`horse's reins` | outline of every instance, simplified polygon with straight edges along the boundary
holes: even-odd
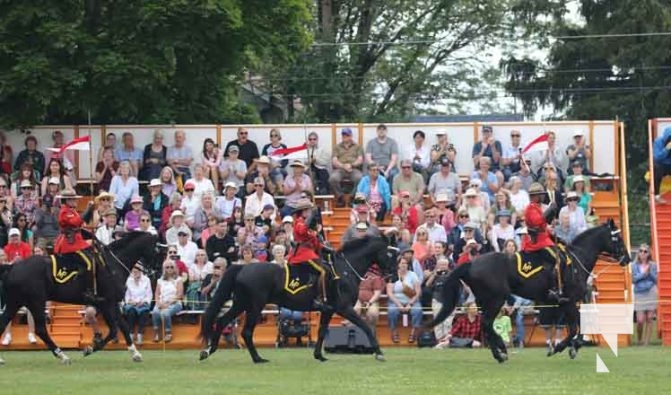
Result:
[[[586,268],[579,257],[570,249],[565,249],[578,263],[580,267],[588,276],[592,276],[594,278],[598,278],[599,275],[609,269],[611,266],[616,264],[621,266],[625,258],[625,253],[617,260],[610,255],[604,254],[598,254],[597,259],[601,260],[607,263],[606,267],[601,270],[595,274],[593,274],[589,271]],[[615,231],[610,231],[612,236],[620,232],[620,230]],[[606,257],[609,259],[604,259]]]
[[[360,281],[363,281],[364,279],[358,272],[351,264],[344,254],[344,253],[336,251],[335,254],[336,256],[339,255],[341,256],[347,265],[354,273]]]
[[[113,257],[117,264],[123,268],[129,275],[131,274],[131,270],[126,267],[126,266],[121,260],[113,251],[112,249],[107,246],[103,245],[99,240],[95,239],[96,244],[98,244],[98,248],[100,248],[104,251],[106,251]]]

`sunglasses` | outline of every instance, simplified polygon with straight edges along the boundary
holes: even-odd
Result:
[[[521,135],[519,134],[511,134],[511,137],[515,138],[516,137],[521,137]]]
[[[578,202],[579,199],[573,198],[569,198],[571,199],[566,199],[567,202]]]
[[[173,269],[176,267],[172,266],[167,266],[165,267],[166,271],[168,269]]]
[[[148,219],[141,219],[141,222],[150,222],[150,220]]]
[[[254,222],[254,219],[245,219],[245,222]]]
[[[402,169],[411,169],[411,166],[402,166]]]
[[[248,135],[248,132],[239,132],[239,135]]]
[[[0,188],[7,188],[7,185],[0,185]]]
[[[196,189],[186,189],[183,191],[188,192],[192,192]]]
[[[221,266],[213,266],[213,269],[220,269],[223,267]]]
[[[310,138],[307,140],[311,141],[315,141],[318,139],[314,138]]]
[[[271,134],[270,136],[271,138],[274,137],[280,137],[276,134]]]
[[[470,199],[474,199],[477,197],[475,196],[469,196],[466,198]]]
[[[25,190],[32,189],[32,187],[21,187],[22,190]]]
[[[109,202],[110,200],[110,198],[102,198],[98,200],[105,202]]]
[[[264,187],[264,185],[262,184],[256,184],[253,186],[258,187]]]
[[[639,250],[639,253],[646,253],[646,254],[650,252],[647,250]]]
[[[469,215],[460,215],[459,218],[469,218]]]
[[[168,254],[171,255],[176,255],[177,253],[177,251],[168,251]]]

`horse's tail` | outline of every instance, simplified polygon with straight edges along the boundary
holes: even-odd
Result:
[[[428,328],[432,328],[445,320],[455,309],[459,299],[459,295],[461,291],[461,280],[468,281],[470,275],[471,261],[458,266],[457,268],[448,275],[442,287],[442,306],[438,313],[431,322],[426,325]]]
[[[203,314],[200,337],[205,342],[210,339],[213,329],[214,323],[221,309],[226,302],[231,299],[236,279],[240,271],[245,266],[241,265],[231,265],[226,270],[219,284],[215,293]]]

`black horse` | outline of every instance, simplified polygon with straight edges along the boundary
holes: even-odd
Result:
[[[507,349],[501,337],[494,332],[493,322],[505,300],[512,294],[536,301],[545,305],[554,304],[547,301],[547,291],[550,284],[550,273],[539,268],[540,272],[530,275],[533,266],[524,267],[524,263],[517,256],[503,253],[488,253],[460,266],[448,275],[442,289],[443,307],[428,326],[433,327],[447,318],[455,308],[460,290],[462,281],[469,286],[475,296],[477,305],[482,309],[482,331],[495,359],[500,362],[507,361]],[[604,253],[616,258],[619,266],[626,266],[630,261],[629,253],[612,218],[607,223],[583,232],[566,248],[572,264],[563,266],[560,272],[563,283],[564,294],[571,301],[559,306],[563,311],[569,330],[568,336],[555,346],[553,353],[562,351],[571,344],[570,355],[574,359],[581,344],[577,336],[580,317],[576,303],[583,299],[586,289],[586,282],[596,263],[598,256]],[[524,277],[520,272],[524,273],[528,278]]]
[[[5,309],[0,318],[0,334],[4,331],[7,325],[13,318],[21,306],[27,306],[35,320],[35,332],[59,360],[67,365],[71,360],[53,341],[47,332],[44,308],[47,300],[75,304],[85,304],[83,296],[86,289],[85,276],[77,275],[63,283],[56,282],[51,256],[33,256],[12,265],[0,265],[0,280],[2,278]],[[108,336],[101,342],[94,342],[92,350],[85,351],[85,355],[102,349],[110,340],[116,336],[117,328],[121,329],[133,360],[141,362],[142,358],[131,340],[128,326],[121,316],[119,306],[125,295],[125,283],[133,266],[139,260],[151,265],[156,255],[155,247],[158,240],[157,236],[144,232],[132,232],[107,247],[98,245],[104,265],[96,265],[97,293],[105,301],[94,306],[102,314],[110,329]]]
[[[201,336],[206,347],[200,354],[200,360],[205,359],[217,350],[221,330],[243,312],[247,313],[242,335],[252,359],[255,363],[269,362],[260,357],[253,342],[253,331],[259,320],[265,305],[271,303],[294,310],[311,311],[314,299],[318,296],[316,286],[294,295],[285,290],[285,271],[281,266],[264,263],[255,263],[247,265],[234,265],[227,268],[211,302],[207,306],[202,323]],[[387,240],[381,237],[365,237],[347,242],[335,255],[333,266],[340,279],[329,282],[326,290],[329,303],[336,312],[364,331],[374,349],[376,359],[384,360],[383,354],[372,330],[353,309],[358,296],[359,283],[374,261],[379,265],[384,275],[390,274],[395,266],[397,249],[388,246]],[[325,312],[320,315],[320,324],[317,342],[314,349],[314,358],[322,361],[326,361],[322,353],[322,346],[333,312]],[[216,319],[225,302],[233,298],[233,305],[220,319]]]

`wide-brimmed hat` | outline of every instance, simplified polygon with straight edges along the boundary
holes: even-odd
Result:
[[[302,211],[303,210],[307,209],[311,209],[315,206],[314,205],[309,199],[299,199],[294,206],[294,212]]]
[[[31,181],[26,179],[23,179],[20,184],[20,188],[28,188],[33,187],[33,185]]]
[[[103,213],[104,218],[105,217],[113,215],[114,216],[118,216],[116,209],[112,208]]]
[[[301,160],[297,159],[290,164],[290,167],[299,167],[305,169],[305,166]]]
[[[284,216],[283,220],[282,218],[282,223],[292,223],[292,225],[294,221],[293,217],[286,215],[288,216]]]
[[[153,180],[152,178],[148,186],[151,187],[158,186],[162,186],[162,183],[160,179],[158,178],[154,178]]]
[[[259,158],[253,160],[258,164],[265,164],[269,165],[271,162],[270,158],[267,156],[264,155]]]
[[[540,183],[536,182],[535,182],[530,185],[528,192],[529,195],[540,194],[545,194],[546,192],[544,188]]]
[[[228,188],[232,188],[236,190],[237,192],[238,188],[238,187],[236,183],[230,181],[225,184],[223,189],[226,190]]]
[[[170,218],[171,222],[175,217],[184,217],[184,213],[180,210],[174,210],[171,214]]]
[[[96,196],[94,200],[95,200],[96,203],[103,199],[107,198],[114,201],[115,195],[111,193],[106,191],[101,191],[98,196]]]
[[[576,191],[568,191],[565,198],[567,201],[573,199],[578,200],[579,198],[579,197]]]
[[[585,182],[585,177],[581,175],[574,175],[572,179],[573,184],[574,184],[578,182]]]
[[[66,199],[78,199],[82,197],[83,196],[77,195],[75,191],[70,189],[66,189],[61,191],[59,195],[56,196],[57,199],[65,200]]]
[[[137,195],[133,195],[130,201],[131,204],[139,203],[143,203],[143,200],[141,196]]]
[[[436,203],[441,202],[448,202],[448,194],[446,193],[437,193],[435,199]]]
[[[60,185],[60,179],[57,177],[50,177],[48,180],[48,184]]]
[[[464,196],[468,197],[473,196],[479,196],[478,192],[474,189],[472,188],[468,188],[464,195]]]

